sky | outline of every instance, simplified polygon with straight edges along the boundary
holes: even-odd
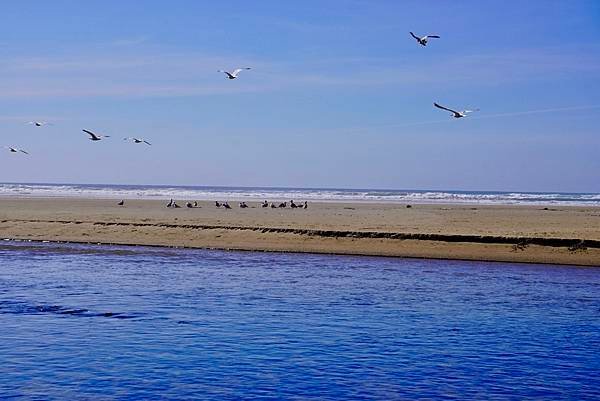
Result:
[[[600,1],[377,1],[373,0],[241,1],[101,1],[25,1],[0,3],[0,145],[26,149],[30,156],[0,151],[0,182],[143,184],[511,191],[600,192]],[[456,119],[432,106],[434,101],[456,109],[480,108],[467,118]],[[408,33],[441,35],[422,48]],[[232,81],[216,70],[252,67]],[[112,136],[96,143],[88,140],[82,128]],[[153,146],[138,145],[122,140],[130,136],[146,138]],[[33,120],[49,121],[54,125],[37,128],[26,123]]]

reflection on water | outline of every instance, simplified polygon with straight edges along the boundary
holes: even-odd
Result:
[[[539,399],[543,398],[592,399],[600,398],[600,270],[592,268],[289,254],[278,254],[3,242],[0,249],[0,398],[48,399],[229,399],[252,398],[281,399]]]

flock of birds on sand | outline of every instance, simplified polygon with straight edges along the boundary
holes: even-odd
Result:
[[[460,111],[449,108],[434,102],[434,107],[451,113],[453,118],[466,118],[468,114],[479,110],[480,109],[468,110],[464,110]],[[229,80],[233,80],[238,78],[240,73],[245,70],[251,70],[250,66],[234,69],[230,71],[224,70],[217,70],[217,72],[224,73]],[[430,39],[439,39],[440,35],[431,35],[419,36],[411,32],[408,33],[416,40],[419,45],[426,47]],[[81,130],[89,136],[89,140],[96,142],[106,138],[110,138],[110,135],[105,135],[97,133],[87,129]],[[122,140],[133,142],[135,144],[144,144],[150,146],[150,142],[143,138],[133,137],[126,137]],[[30,155],[26,150],[12,146],[5,146],[3,147],[12,153]],[[262,207],[281,208],[287,207],[287,202],[283,202],[277,206],[266,201],[261,204]],[[43,121],[31,121],[27,123],[36,127],[42,127],[54,124]],[[291,200],[290,205],[291,208],[307,208],[306,202],[302,205],[297,205]],[[232,209],[227,202],[222,203],[216,202],[216,207],[223,207],[226,209]],[[172,199],[166,207],[180,208]],[[196,202],[193,204],[188,202],[186,207],[198,207]],[[239,208],[244,208],[249,207],[242,201]],[[118,205],[124,205],[124,199]]]
[[[276,204],[272,202],[270,203],[265,200],[260,204],[261,208],[272,208],[270,209],[287,208],[288,206],[288,202],[283,202]],[[289,208],[294,209],[308,209],[308,201],[298,204],[291,200],[289,202]],[[223,202],[215,201],[215,207],[218,208],[228,209],[232,209],[232,208],[227,201]],[[170,199],[166,206],[168,208],[181,208],[174,199]],[[200,208],[200,207],[197,201],[192,202],[186,202],[186,207],[189,208]],[[244,209],[251,207],[244,201],[239,202],[239,208]],[[118,202],[118,206],[125,206],[125,199]]]

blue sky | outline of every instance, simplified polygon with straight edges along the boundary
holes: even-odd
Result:
[[[600,192],[600,1],[475,1],[471,2],[329,1],[231,1],[224,3],[197,1],[22,1],[0,4],[0,144],[28,149],[30,156],[0,152],[0,182],[44,182],[434,189]],[[434,101],[456,108],[481,108],[480,112],[459,121],[431,105]],[[407,32],[440,34],[424,49]],[[232,82],[215,70],[251,66]],[[107,134],[112,138],[96,143],[87,140],[82,127]],[[127,136],[141,136],[153,143],[152,148],[122,141]],[[25,123],[32,120],[50,120],[54,125],[37,129]]]

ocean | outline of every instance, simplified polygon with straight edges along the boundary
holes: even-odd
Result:
[[[459,191],[397,190],[345,189],[291,188],[231,187],[189,186],[127,185],[58,184],[40,184],[2,183],[0,187],[0,196],[41,197],[83,197],[117,199],[165,199],[208,200],[251,201],[273,200],[322,201],[408,203],[422,204],[426,203],[453,204],[492,204],[505,205],[512,204],[600,206],[600,193],[554,193],[530,192]]]
[[[126,247],[3,241],[0,245],[0,398],[34,400],[96,399],[227,400],[252,399],[275,400],[364,400],[429,399],[486,400],[549,399],[600,400],[600,269],[563,266],[298,254],[259,253],[138,247]]]

